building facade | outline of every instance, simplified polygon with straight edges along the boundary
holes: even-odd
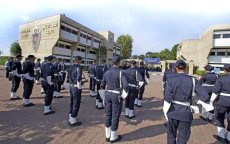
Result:
[[[81,56],[83,59],[82,64],[85,65],[91,64],[95,60],[99,60],[98,54],[100,46],[107,46],[107,62],[110,63],[112,59],[114,53],[117,48],[120,52],[120,46],[114,43],[114,34],[109,31],[104,31],[103,35],[98,33],[83,25],[69,18],[63,14],[57,15],[38,20],[30,22],[23,24],[19,27],[19,43],[21,47],[22,51],[22,55],[26,57],[31,54],[35,55],[38,58],[44,59],[43,58],[49,55],[54,55],[58,58],[61,58],[65,60],[67,64],[71,64],[71,58],[75,56]],[[110,39],[111,34],[113,37],[113,39]],[[121,54],[118,51],[117,54]]]
[[[221,71],[224,63],[230,63],[230,24],[225,24],[223,25],[215,25],[211,27],[202,34],[201,35],[199,39],[187,40],[183,40],[180,44],[177,49],[177,58],[185,60],[189,62],[193,62],[195,66],[199,69],[203,69],[203,67],[207,64],[209,64],[216,68],[219,68]]]

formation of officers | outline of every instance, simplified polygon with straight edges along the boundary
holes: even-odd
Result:
[[[163,109],[167,124],[167,143],[172,144],[186,144],[190,138],[191,126],[193,118],[193,112],[197,111],[195,107],[202,107],[200,111],[202,120],[214,123],[217,127],[217,134],[213,136],[221,142],[230,143],[230,73],[230,64],[224,64],[224,75],[220,76],[213,72],[213,67],[209,65],[204,66],[205,74],[198,80],[190,76],[185,73],[187,66],[183,60],[179,60],[174,64],[169,66],[169,70],[165,72],[163,78],[164,102]],[[120,64],[121,59],[119,55],[115,55],[111,66],[106,66],[106,60],[102,59],[99,65],[96,61],[88,67],[88,72],[90,79],[90,83],[89,88],[91,97],[95,97],[96,107],[99,110],[104,109],[105,113],[105,137],[107,142],[113,143],[122,139],[122,136],[117,134],[119,123],[119,118],[121,114],[123,102],[125,103],[125,116],[129,119],[135,118],[134,106],[141,107],[145,86],[148,84],[149,78],[148,70],[144,67],[144,62],[141,62],[138,68],[136,61],[132,61],[130,66]],[[6,65],[6,75],[12,82],[12,86],[9,99],[14,100],[22,99],[16,95],[16,93],[22,79],[24,85],[23,98],[23,106],[26,107],[34,106],[30,99],[34,83],[41,83],[41,92],[45,93],[44,102],[44,115],[56,113],[51,106],[53,98],[61,98],[60,92],[67,76],[67,81],[69,84],[70,102],[69,117],[69,126],[76,126],[81,125],[81,121],[78,120],[78,114],[80,107],[83,82],[82,73],[82,58],[79,56],[75,57],[74,61],[66,73],[66,67],[63,61],[52,56],[47,56],[41,64],[39,58],[35,64],[35,56],[29,55],[21,65],[22,56],[17,54],[15,61],[10,58]],[[227,118],[227,131],[225,134],[225,118]],[[213,109],[207,109],[207,105]]]
[[[165,72],[163,78],[164,88],[164,104],[163,109],[167,123],[167,144],[186,144],[189,140],[191,129],[191,125],[193,117],[192,113],[195,111],[195,105],[202,106],[200,110],[200,118],[206,121],[211,122],[217,126],[217,134],[213,136],[219,141],[230,144],[230,64],[224,64],[223,68],[224,72],[224,76],[219,76],[213,72],[213,67],[209,65],[204,66],[205,73],[198,81],[194,77],[188,76],[185,72],[186,68],[186,64],[183,60],[179,60],[173,65],[169,65],[169,70]],[[227,131],[225,134],[225,117],[228,123],[227,127]],[[214,108],[207,110],[207,105]],[[193,99],[199,99],[198,102]]]

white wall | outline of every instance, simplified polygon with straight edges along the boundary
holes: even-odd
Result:
[[[208,62],[211,63],[230,63],[230,57],[220,56],[209,56],[208,58]]]
[[[61,37],[68,40],[75,42],[77,42],[78,38],[78,36],[65,31],[61,30]]]
[[[58,54],[62,55],[71,56],[71,50],[63,48],[55,47],[53,49],[53,54]]]
[[[230,38],[223,38],[221,39],[214,39],[214,47],[222,46],[226,46],[224,47],[229,46],[230,48]]]

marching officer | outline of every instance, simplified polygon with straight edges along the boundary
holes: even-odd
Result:
[[[78,55],[75,59],[75,64],[71,65],[69,69],[68,75],[70,86],[70,103],[69,120],[69,125],[72,126],[76,126],[81,125],[81,123],[77,118],[80,107],[81,100],[82,86],[82,68],[80,64],[82,63],[82,58],[79,56]]]
[[[15,60],[12,64],[12,86],[10,96],[10,100],[16,100],[21,99],[20,97],[16,96],[16,93],[19,87],[21,79],[21,75],[19,74],[22,74],[22,67],[21,63],[22,57],[19,53],[17,56],[16,54],[16,58]]]
[[[47,63],[43,65],[42,66],[42,76],[43,80],[42,81],[42,85],[44,89],[45,93],[45,97],[44,101],[45,101],[44,111],[44,115],[47,115],[55,113],[56,112],[52,110],[51,106],[53,98],[54,84],[54,74],[56,70],[55,69],[53,65],[53,63],[55,59],[55,57],[51,55],[47,57]]]
[[[41,74],[41,64],[40,63],[41,59],[38,58],[36,63],[35,64],[35,75],[36,75],[35,79],[35,83],[37,84],[41,83],[39,81]]]
[[[168,67],[168,70],[165,71],[163,77],[163,93],[165,94],[166,87],[167,83],[167,79],[177,73],[175,72],[174,68],[175,68],[173,63],[170,63]]]
[[[44,94],[45,93],[43,83],[42,84],[43,79],[43,75],[44,71],[43,72],[44,69],[43,68],[47,62],[48,58],[47,60],[47,57],[44,57],[44,60],[41,64],[41,94]]]
[[[186,67],[186,63],[182,60],[178,60],[176,63],[176,70],[177,74],[167,79],[167,84],[165,94],[165,102],[169,105],[166,111],[168,120],[167,127],[167,143],[170,144],[185,144],[189,141],[191,125],[193,117],[190,105],[192,98],[193,93],[197,93],[196,94],[202,102],[207,102],[209,101],[209,97],[205,90],[201,87],[199,83],[195,78],[188,76],[185,72]],[[176,141],[177,134],[178,136],[177,140]],[[164,107],[166,106],[164,103]]]
[[[27,58],[27,60],[24,64],[22,77],[23,77],[24,88],[23,95],[23,106],[25,107],[34,106],[34,104],[29,102],[30,96],[32,93],[33,88],[34,84],[34,65],[35,57],[34,55],[30,55]]]
[[[66,66],[64,60],[65,59],[63,59],[60,64],[61,70],[61,79],[62,77],[61,81],[61,85],[63,85],[65,81],[66,75]],[[63,88],[61,89],[64,89],[64,85]]]
[[[225,64],[223,68],[224,68],[224,73],[225,75],[221,77],[216,81],[210,101],[210,102],[213,106],[213,102],[215,101],[215,114],[217,126],[217,135],[214,135],[214,137],[218,140],[224,142],[228,142],[226,143],[230,144],[230,64]],[[227,132],[225,136],[225,126],[224,122],[226,116],[228,124],[227,127]]]
[[[126,75],[127,79],[129,83],[129,92],[127,98],[125,100],[125,116],[130,119],[135,117],[134,112],[134,104],[135,100],[138,96],[138,92],[139,88],[143,85],[144,81],[144,80],[137,68],[136,63],[136,61],[132,61],[132,65],[131,68],[128,69],[124,71]],[[142,84],[142,85],[140,84],[141,82]]]
[[[215,83],[218,78],[218,74],[217,76],[214,72],[212,72],[214,68],[210,65],[206,65],[204,68],[206,72],[200,79],[200,81],[202,85],[202,86],[211,98],[212,93]],[[203,120],[211,122],[213,118],[213,114],[210,112],[203,112],[201,115],[201,117]]]
[[[117,135],[117,131],[119,124],[119,118],[121,113],[122,107],[122,103],[121,92],[123,88],[127,93],[128,89],[128,82],[125,75],[119,67],[120,63],[120,57],[119,55],[115,55],[113,58],[113,66],[104,74],[103,79],[101,85],[101,89],[105,89],[105,88],[107,84],[107,90],[105,94],[105,113],[106,117],[105,124],[105,131],[106,141],[109,142],[113,143],[118,141],[121,140],[122,136],[121,135]]]
[[[102,59],[101,64],[97,66],[96,67],[96,78],[97,88],[96,103],[96,107],[99,111],[100,110],[104,108],[103,105],[103,101],[98,92],[98,91],[100,88],[101,82],[103,78],[104,73],[107,71],[107,66],[105,65],[106,61],[105,59]]]
[[[96,91],[95,93],[96,78],[96,60],[92,63],[94,64],[89,65],[88,72],[90,79],[90,84],[89,86],[90,96],[93,97],[97,95]]]
[[[140,73],[145,83],[143,85],[139,90],[138,94],[138,98],[136,99],[135,100],[135,105],[138,107],[142,107],[142,101],[145,88],[145,85],[147,85],[147,77],[149,79],[150,78],[149,75],[148,70],[144,67],[144,63],[142,62],[140,62],[140,68],[139,66],[138,70]]]
[[[4,77],[9,78],[9,73],[11,72],[12,68],[13,58],[12,57],[8,59],[5,64],[6,74],[6,76]]]
[[[62,82],[62,71],[61,66],[60,64],[61,60],[59,57],[55,63],[54,62],[54,67],[56,71],[55,76],[55,80],[54,87],[55,85],[54,90],[54,95],[53,93],[54,98],[62,98],[62,96],[60,94]]]

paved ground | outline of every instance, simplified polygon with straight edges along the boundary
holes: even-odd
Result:
[[[61,99],[54,99],[52,107],[57,112],[53,115],[45,116],[43,114],[43,96],[39,93],[40,89],[40,85],[35,85],[31,98],[31,101],[36,104],[34,107],[26,108],[22,107],[22,100],[16,101],[9,101],[9,92],[11,83],[3,77],[4,71],[0,70],[0,144],[22,144],[26,143],[39,144],[49,143],[56,144],[101,144],[105,143],[104,138],[104,127],[103,123],[104,119],[104,111],[95,110],[95,99],[88,96],[87,83],[83,91],[82,101],[79,115],[79,119],[84,123],[81,126],[73,128],[69,128],[67,121],[68,121],[67,117],[69,104],[69,99],[68,92],[65,91],[61,94],[65,97]],[[126,119],[123,112],[120,119],[119,132],[123,137],[122,141],[119,143],[126,144],[124,143],[133,144],[137,143],[148,144],[166,144],[166,130],[163,125],[164,121],[162,110],[162,98],[161,83],[162,75],[151,75],[151,83],[146,87],[146,91],[144,95],[144,107],[140,108],[136,108],[136,118],[131,121]],[[218,144],[212,136],[215,132],[215,127],[197,118],[197,115],[193,123],[192,132],[189,143],[192,144]],[[23,84],[21,83],[18,93],[19,96],[22,96],[22,88]]]

